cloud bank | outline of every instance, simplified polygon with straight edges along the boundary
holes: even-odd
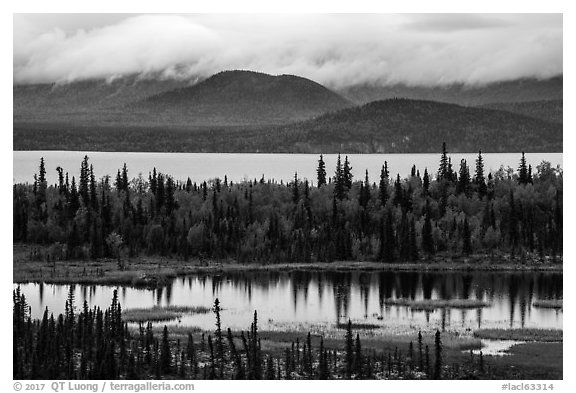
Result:
[[[414,14],[264,15],[72,15],[41,15],[15,14],[14,19],[14,83],[62,82],[95,78],[111,78],[131,74],[159,74],[165,77],[206,77],[222,70],[245,69],[275,74],[296,74],[337,88],[361,83],[383,85],[397,83],[416,85],[433,85],[454,83],[479,84],[525,77],[545,78],[562,73],[563,42],[562,14],[436,14],[418,15]]]

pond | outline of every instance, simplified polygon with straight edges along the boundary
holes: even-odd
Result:
[[[114,289],[118,289],[119,300],[123,309],[173,305],[190,306],[211,306],[216,298],[221,301],[223,326],[235,329],[247,329],[252,321],[254,310],[258,311],[260,330],[327,330],[350,319],[355,323],[376,325],[376,329],[398,332],[416,329],[428,330],[435,329],[466,332],[480,328],[513,328],[526,327],[563,329],[563,310],[533,307],[533,301],[544,299],[561,299],[563,295],[562,272],[401,272],[379,271],[362,272],[308,271],[287,272],[249,272],[215,275],[195,275],[176,278],[168,286],[155,289],[92,285],[74,285],[75,307],[80,308],[85,300],[90,306],[109,307]],[[33,316],[40,318],[46,306],[54,314],[63,312],[70,285],[28,283],[19,285],[32,309]],[[426,299],[478,299],[487,303],[487,307],[466,309],[449,308],[421,311],[406,305],[391,305],[387,299],[421,300]],[[166,323],[210,329],[214,328],[214,314],[184,315],[178,320]]]

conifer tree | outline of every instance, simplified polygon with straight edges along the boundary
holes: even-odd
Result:
[[[419,370],[422,371],[424,370],[423,355],[423,338],[420,330],[418,333],[418,358]]]
[[[320,342],[319,354],[318,375],[318,379],[323,380],[325,380],[329,378],[329,368],[328,361],[327,357],[328,357],[326,349],[324,347],[324,343],[323,338],[321,335]]]
[[[464,193],[468,198],[470,195],[470,176],[469,171],[466,160],[462,159],[461,161],[456,189],[457,194],[461,194]]]
[[[59,194],[64,195],[66,194],[66,189],[64,181],[63,169],[59,166],[56,168],[58,175],[58,188]]]
[[[523,185],[528,184],[529,180],[527,163],[526,162],[525,154],[526,153],[522,152],[522,156],[520,161],[520,165],[518,171],[519,176],[518,177],[518,183]]]
[[[402,186],[401,180],[399,174],[397,174],[397,178],[394,185],[394,197],[393,202],[395,206],[402,205],[403,205],[403,201],[404,193]]]
[[[326,174],[325,163],[323,159],[323,155],[321,154],[318,162],[317,175],[317,184],[318,188],[322,187],[322,186],[326,185]]]
[[[35,182],[36,186],[36,190],[35,194],[36,198],[36,206],[40,213],[40,218],[44,221],[46,217],[42,211],[44,210],[43,204],[45,204],[47,200],[47,194],[46,196],[47,188],[46,173],[44,159],[42,156],[40,160],[39,173],[37,177],[37,181]]]
[[[361,345],[360,341],[359,334],[357,334],[355,342],[354,361],[354,370],[357,379],[362,379],[363,375],[363,365],[364,363],[362,353]]]
[[[171,374],[172,358],[170,346],[168,339],[168,330],[166,324],[163,329],[162,342],[160,356],[160,368],[163,374]]]
[[[92,164],[91,163],[89,172],[90,188],[90,205],[93,210],[96,211],[98,210],[98,205],[97,188],[96,190],[97,185]]]
[[[224,347],[222,331],[221,326],[221,315],[220,317],[221,310],[220,303],[217,297],[214,302],[213,311],[216,317],[216,328],[215,332],[216,346],[216,354],[219,364],[220,371],[223,372],[224,362],[225,362],[224,355]]]
[[[335,186],[334,187],[334,196],[340,200],[344,199],[346,194],[346,190],[344,174],[341,162],[341,158],[339,153],[337,160],[336,169],[334,179]]]
[[[348,159],[348,155],[347,157],[346,155],[343,168],[343,172],[344,186],[346,190],[350,190],[352,186],[353,177],[352,172],[352,168]]]
[[[379,194],[380,202],[382,207],[385,207],[389,197],[388,190],[389,174],[387,166],[387,162],[385,161],[384,165],[382,166],[381,175],[380,173]]]
[[[295,173],[294,178],[293,186],[292,191],[292,200],[294,204],[298,204],[300,198],[299,193],[298,178],[297,173]]]
[[[484,162],[481,151],[479,151],[478,157],[476,160],[476,168],[474,178],[474,183],[477,188],[478,194],[481,200],[487,193],[487,187],[484,175]]]
[[[352,332],[352,324],[350,319],[349,319],[346,332],[345,339],[345,375],[347,379],[351,378],[354,368],[353,369],[354,357],[354,342]]]
[[[88,161],[88,156],[86,155],[83,160],[81,164],[79,183],[79,194],[84,205],[85,206],[90,206],[90,201],[89,197],[90,197],[89,191],[90,175]]]
[[[422,182],[423,190],[423,194],[424,196],[428,196],[429,194],[429,190],[430,180],[427,168],[425,168],[423,179],[423,184]]]
[[[437,330],[435,334],[435,354],[434,375],[434,379],[442,379],[442,364],[443,360],[442,355],[443,347],[442,349],[441,335],[439,330]]]
[[[449,165],[449,160],[446,148],[446,144],[444,141],[442,144],[442,151],[441,155],[440,164],[437,176],[438,180],[451,180],[451,175]]]
[[[122,189],[127,192],[128,192],[129,188],[129,183],[127,166],[125,162],[123,165],[122,172]]]

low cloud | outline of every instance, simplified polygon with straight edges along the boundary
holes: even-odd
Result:
[[[545,78],[562,73],[562,15],[480,15],[474,14],[400,15],[151,15],[84,17],[84,27],[72,22],[74,15],[47,16],[22,14],[14,16],[14,83],[62,82],[92,78],[110,78],[130,74],[159,74],[169,77],[205,77],[222,70],[246,69],[275,74],[297,74],[334,87],[341,87],[362,83],[382,85],[401,82],[416,85],[432,85],[455,83],[479,84],[525,77]]]

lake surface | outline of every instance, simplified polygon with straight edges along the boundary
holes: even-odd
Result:
[[[174,279],[169,286],[155,290],[127,287],[74,285],[76,308],[81,307],[85,299],[91,306],[109,307],[114,289],[118,289],[122,309],[172,305],[211,306],[218,297],[223,308],[222,317],[223,326],[239,329],[248,329],[255,309],[259,312],[259,328],[275,330],[286,329],[328,331],[338,323],[345,323],[349,318],[355,322],[381,325],[380,331],[403,332],[419,329],[424,331],[437,329],[464,332],[480,328],[509,328],[514,327],[563,328],[563,311],[533,307],[532,302],[542,299],[559,299],[563,297],[562,273],[537,272],[339,272],[296,271],[292,272],[247,272],[212,276],[194,275]],[[70,285],[21,284],[21,288],[32,308],[32,316],[40,318],[46,306],[55,314],[63,312]],[[489,307],[478,309],[441,309],[433,311],[414,311],[408,307],[385,305],[385,299],[479,299],[491,303]],[[214,314],[184,315],[181,320],[165,323],[214,329]]]
[[[13,183],[33,183],[33,175],[38,172],[40,158],[44,156],[49,184],[57,183],[56,167],[60,166],[67,172],[78,179],[81,161],[86,154],[94,166],[95,175],[98,179],[106,175],[114,177],[125,162],[128,168],[130,179],[142,173],[146,180],[154,167],[160,172],[172,175],[177,180],[186,180],[189,176],[192,181],[199,182],[218,177],[223,179],[225,175],[232,181],[236,182],[246,179],[260,179],[263,175],[268,179],[291,181],[296,171],[300,179],[316,180],[316,171],[319,154],[231,154],[209,153],[141,153],[107,152],[51,151],[13,151]],[[390,174],[395,177],[398,172],[403,177],[408,176],[413,164],[423,173],[426,167],[431,175],[437,172],[439,164],[440,154],[350,154],[349,156],[354,177],[364,179],[365,170],[368,170],[371,181],[378,181],[382,165],[387,161]],[[486,171],[496,171],[502,166],[518,169],[521,153],[491,153],[483,155]],[[526,155],[527,162],[536,170],[536,166],[544,160],[549,161],[555,167],[562,164],[562,153],[531,153]],[[473,172],[477,153],[452,153],[451,157],[454,169],[458,171],[460,159],[465,159]],[[337,158],[336,154],[326,154],[324,158],[328,175],[333,174]]]

